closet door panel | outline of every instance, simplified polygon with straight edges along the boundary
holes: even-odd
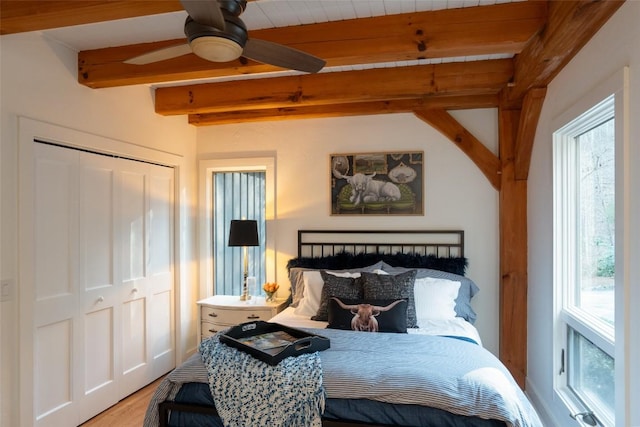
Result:
[[[153,362],[153,377],[157,377],[175,367],[174,346],[173,311],[173,283],[174,271],[172,263],[173,233],[173,169],[159,166],[150,166],[149,222],[149,251],[147,276],[148,280],[148,290],[150,297],[150,313],[149,324],[153,325],[150,329],[151,355]]]
[[[78,307],[77,284],[77,173],[78,152],[35,143],[34,152],[34,173],[35,177],[34,200],[34,272],[33,335],[27,339],[33,339],[33,362],[34,366],[33,389],[35,425],[55,425],[59,423],[72,423],[76,422],[74,389],[77,384],[73,369],[73,356],[81,344],[81,337],[78,330],[77,311]]]
[[[117,256],[115,256],[114,231],[116,227],[115,202],[117,172],[112,158],[88,153],[80,153],[80,180],[79,203],[80,218],[79,225],[80,269],[79,273],[82,305],[83,346],[81,359],[83,363],[82,405],[80,405],[80,421],[85,421],[119,400],[118,375],[120,364],[117,355],[120,350],[116,322],[119,306],[119,295],[116,283]]]
[[[72,319],[67,319],[36,328],[35,339],[35,385],[34,404],[36,425],[48,426],[59,425],[73,425],[76,419],[75,411],[76,407],[73,389],[74,368],[72,363],[73,359],[73,332]]]
[[[148,164],[122,159],[118,159],[118,166],[120,181],[119,204],[119,215],[120,227],[117,240],[120,247],[121,257],[120,275],[121,279],[120,292],[121,315],[120,320],[121,340],[122,380],[120,386],[121,393],[129,394],[137,390],[152,380],[150,373],[148,353],[149,344],[148,327],[148,301],[146,272],[148,237],[147,211],[148,203]]]
[[[115,375],[114,366],[114,351],[113,328],[114,319],[113,306],[88,313],[84,316],[85,322],[85,333],[84,337],[85,345],[85,384],[84,391],[86,395],[94,394],[110,385],[114,384]],[[118,402],[117,394],[114,391],[113,401]]]

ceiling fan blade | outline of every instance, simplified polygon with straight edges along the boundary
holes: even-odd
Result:
[[[296,70],[311,73],[315,73],[321,70],[326,63],[326,61],[305,52],[279,44],[263,40],[255,39],[248,39],[243,51],[242,56],[260,62],[284,68]]]
[[[225,30],[225,20],[217,0],[180,0],[180,2],[191,18],[198,23],[221,30]]]
[[[187,44],[181,44],[167,47],[148,52],[144,54],[128,59],[123,63],[138,65],[145,65],[150,63],[162,61],[173,58],[192,53],[191,47]]]

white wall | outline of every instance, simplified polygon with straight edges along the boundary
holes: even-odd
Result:
[[[529,261],[528,378],[527,389],[547,419],[547,426],[573,426],[567,411],[553,394],[554,372],[552,346],[553,341],[552,220],[552,132],[552,121],[597,86],[626,65],[630,66],[630,79],[629,152],[627,156],[629,185],[625,199],[628,220],[624,231],[630,240],[626,263],[628,280],[626,311],[620,318],[623,324],[617,323],[616,328],[625,328],[626,336],[625,361],[616,360],[616,366],[625,363],[624,381],[616,381],[617,393],[626,390],[625,394],[617,394],[616,426],[640,426],[640,371],[637,364],[640,359],[640,309],[640,202],[640,114],[640,1],[627,1],[595,36],[549,85],[536,135],[528,184],[529,192]]]
[[[17,297],[19,288],[17,249],[19,244],[17,231],[18,227],[18,116],[23,116],[47,123],[113,139],[129,145],[135,150],[144,147],[176,155],[181,165],[178,178],[180,206],[179,242],[181,263],[175,270],[180,273],[180,287],[181,305],[175,308],[182,321],[178,331],[178,353],[190,350],[195,346],[195,308],[197,267],[194,261],[195,209],[197,194],[195,150],[196,130],[188,125],[185,117],[166,118],[155,114],[150,88],[143,86],[95,90],[79,85],[76,79],[76,53],[63,46],[54,44],[35,33],[27,33],[17,35],[1,36],[0,41],[1,82],[0,145],[1,208],[0,215],[1,255],[0,270],[2,279],[11,279],[16,285],[12,299],[1,303],[1,407],[0,426],[17,426],[18,354],[17,322],[19,318]],[[104,151],[113,148],[105,145]]]
[[[396,114],[345,118],[315,119],[239,124],[198,128],[198,159],[250,156],[276,156],[277,281],[288,289],[286,262],[297,254],[297,229],[408,229],[412,228],[437,229],[465,229],[465,254],[469,260],[468,276],[476,282],[481,290],[472,303],[479,314],[476,324],[487,348],[496,353],[498,348],[498,287],[499,283],[498,194],[468,157],[451,142],[412,114]],[[330,154],[390,151],[410,151],[423,150],[425,159],[425,216],[330,216]],[[497,115],[495,109],[455,112],[456,118],[495,152],[497,145]]]

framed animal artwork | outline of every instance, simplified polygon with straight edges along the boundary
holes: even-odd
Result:
[[[424,151],[409,151],[405,152],[350,153],[330,155],[331,205],[331,215],[424,215],[424,195],[423,191],[424,175]]]

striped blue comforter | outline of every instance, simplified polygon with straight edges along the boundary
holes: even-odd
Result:
[[[324,329],[310,331],[330,338],[331,349],[320,353],[324,374],[323,383],[329,398],[367,399],[390,403],[416,404],[434,407],[462,415],[501,420],[514,427],[541,427],[542,423],[526,397],[502,363],[486,349],[466,341],[437,336],[406,334],[368,333]]]
[[[370,333],[326,329],[306,329],[311,332],[330,338],[331,348],[320,353],[323,375],[323,383],[328,399],[366,399],[388,403],[421,405],[438,408],[456,414],[503,421],[510,427],[543,427],[539,417],[508,371],[496,357],[480,346],[466,341],[445,337],[415,334]],[[174,396],[181,383],[192,382],[207,382],[206,369],[197,355],[169,375],[167,380],[158,388],[148,410],[144,426],[157,426],[157,402]]]

